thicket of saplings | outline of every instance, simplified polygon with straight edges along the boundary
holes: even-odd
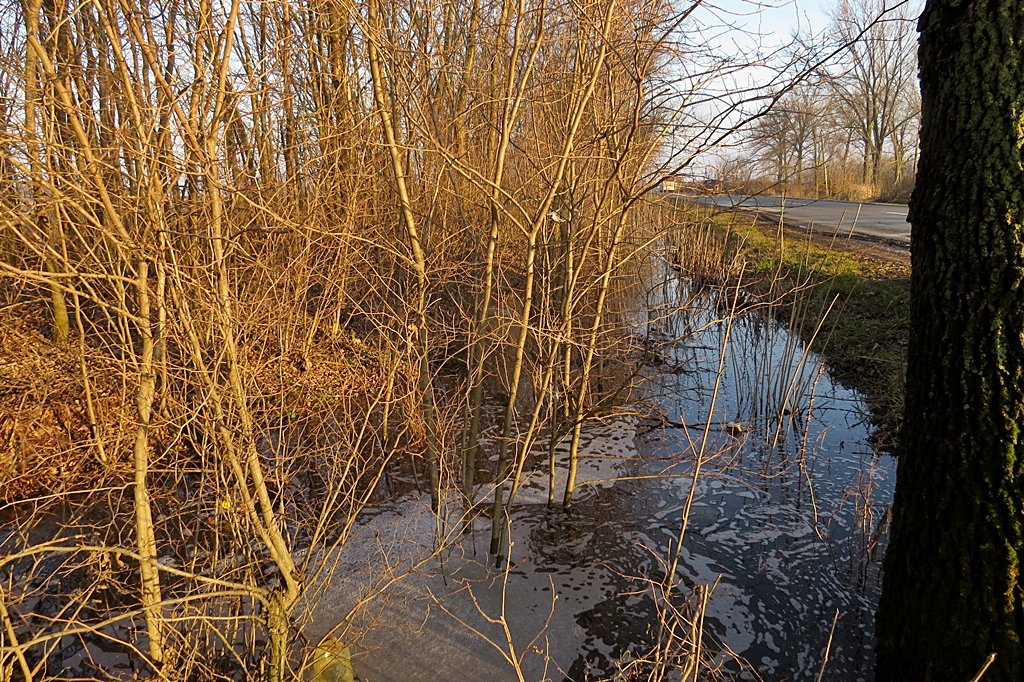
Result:
[[[685,125],[674,103],[704,79],[671,80],[668,58],[697,59],[679,37],[692,8],[661,2],[379,4],[164,1],[142,7],[105,0],[81,4],[28,0],[5,8],[2,163],[0,463],[3,510],[0,564],[0,671],[19,680],[140,674],[179,679],[290,678],[308,669],[315,646],[301,637],[310,604],[363,506],[420,484],[438,513],[490,514],[493,554],[499,564],[505,549],[504,522],[529,451],[542,436],[571,443],[568,485],[551,493],[552,505],[572,508],[581,429],[623,386],[596,386],[601,362],[625,356],[617,290],[656,254],[672,217],[651,199],[667,135]],[[483,456],[480,433],[494,427],[497,460]],[[684,642],[682,621],[665,630]]]

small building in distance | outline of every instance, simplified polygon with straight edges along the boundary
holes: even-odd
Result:
[[[668,176],[661,181],[660,188],[661,192],[670,193],[681,191],[686,188],[687,184],[686,180],[684,178],[677,176]]]

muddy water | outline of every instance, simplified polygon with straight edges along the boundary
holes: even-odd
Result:
[[[873,661],[873,614],[880,588],[879,566],[895,475],[895,462],[872,451],[864,405],[856,394],[832,382],[822,362],[769,314],[756,308],[724,322],[722,311],[737,300],[729,291],[692,294],[684,284],[669,280],[647,293],[635,326],[638,343],[656,361],[644,382],[645,410],[661,418],[616,417],[586,425],[578,500],[572,516],[545,508],[547,471],[535,471],[520,494],[512,525],[509,572],[495,572],[486,561],[488,522],[479,520],[470,534],[458,537],[454,515],[439,523],[419,498],[388,503],[358,525],[306,633],[315,638],[343,620],[355,631],[368,631],[355,648],[356,670],[364,680],[515,679],[513,658],[527,680],[602,679],[650,646],[656,626],[650,584],[664,579],[665,560],[679,536],[682,512],[691,493],[692,507],[677,575],[684,596],[699,586],[715,585],[706,607],[704,645],[716,674],[728,679],[817,680],[827,653],[824,680],[870,680]],[[355,595],[366,595],[366,585],[405,572],[408,578],[347,620]],[[431,558],[439,531],[453,546]]]

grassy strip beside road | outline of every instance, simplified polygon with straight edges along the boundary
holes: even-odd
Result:
[[[812,349],[823,355],[834,377],[865,395],[875,425],[877,445],[890,450],[894,444],[901,416],[909,323],[909,252],[889,245],[825,233],[811,234],[736,214],[704,215],[699,222],[724,236],[725,259],[743,264],[746,287],[775,308],[778,318],[788,322],[806,343],[814,337]]]

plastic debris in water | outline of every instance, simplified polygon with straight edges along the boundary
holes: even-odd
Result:
[[[312,682],[354,682],[354,674],[351,662],[351,656],[349,648],[336,639],[328,636],[317,645],[314,654]]]

